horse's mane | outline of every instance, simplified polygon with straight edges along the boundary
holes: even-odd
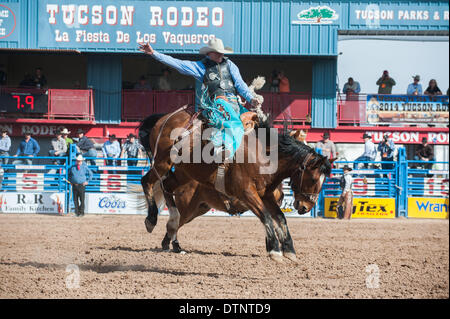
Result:
[[[278,133],[278,151],[285,156],[289,156],[296,165],[301,165],[304,160],[309,153],[313,154],[313,158],[309,164],[312,167],[318,167],[321,173],[330,176],[332,167],[330,163],[325,156],[319,154],[312,148],[299,141],[298,141],[287,133]],[[266,141],[269,141],[270,128],[273,128],[273,124],[269,120],[261,122],[255,127],[256,133],[258,128],[265,128],[266,134]]]

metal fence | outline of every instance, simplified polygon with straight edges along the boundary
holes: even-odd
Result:
[[[343,173],[342,168],[346,164],[352,167],[354,202],[354,216],[373,218],[414,217],[448,218],[449,178],[449,162],[407,160],[405,149],[399,148],[397,161],[389,162],[364,162],[342,161],[335,162],[331,176],[325,180],[317,205],[306,217],[334,217],[333,213],[340,193],[339,181]],[[8,164],[2,164],[0,168],[0,212],[68,213],[73,206],[71,195],[71,187],[67,180],[68,169],[74,164],[77,149],[72,144],[68,157],[36,157],[32,159],[37,164],[19,163],[18,160],[30,160],[30,157],[0,157],[0,160],[8,159]],[[93,178],[86,188],[87,208],[96,213],[144,214],[145,210],[132,205],[141,194],[129,194],[130,185],[140,185],[141,178],[150,168],[150,161],[146,158],[131,159],[125,158],[98,158],[86,157],[86,162],[93,172]],[[293,195],[286,179],[283,184],[285,198],[280,208],[288,216],[298,216],[293,206]]]

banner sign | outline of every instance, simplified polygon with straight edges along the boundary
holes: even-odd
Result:
[[[409,124],[420,123],[439,123],[448,124],[449,120],[449,109],[448,104],[449,100],[449,96],[436,96],[432,97],[424,95],[422,96],[395,95],[367,95],[366,106],[367,122],[372,124],[381,123],[396,123]]]
[[[53,0],[41,0],[39,4],[38,13],[39,21],[38,48],[81,48],[86,49],[111,48],[124,49],[136,51],[138,43],[147,42],[151,44],[153,48],[165,50],[197,50],[207,44],[210,39],[217,37],[222,39],[225,45],[232,45],[234,32],[233,4],[229,2],[161,1],[124,1],[98,0],[94,1],[68,0],[59,1]]]
[[[395,198],[353,198],[353,209],[352,218],[377,218],[390,219],[396,217],[395,210]],[[332,218],[336,218],[337,216],[336,209],[339,198],[334,198],[327,197],[325,200],[325,217]]]
[[[374,2],[369,4],[357,3],[350,3],[350,13],[349,22],[352,27],[360,26],[371,29],[385,28],[389,26],[413,26],[432,27],[440,26],[448,28],[449,18],[449,8],[448,3],[430,3],[430,2],[419,4],[408,3],[404,4]]]
[[[147,209],[145,203],[146,199],[144,194],[135,194],[113,193],[105,194],[107,193],[86,193],[86,213],[101,214],[147,214]]]
[[[25,192],[22,193],[4,192],[0,194],[0,213],[36,213],[61,214],[65,213],[65,193],[61,192],[56,193],[46,192],[33,193]]]
[[[327,5],[319,4],[298,4],[294,3],[296,4],[292,4],[291,11],[291,24],[335,24],[339,22],[341,7],[338,5],[334,5],[331,7]]]
[[[20,19],[20,7],[19,3],[6,3],[0,2],[0,42],[5,41],[18,41],[19,37],[19,32],[18,28]]]
[[[415,218],[431,218],[448,219],[449,215],[448,211],[449,205],[449,198],[434,198],[412,197],[408,197],[408,217]]]

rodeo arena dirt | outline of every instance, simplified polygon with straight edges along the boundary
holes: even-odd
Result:
[[[187,314],[212,317],[254,314],[276,317],[278,310],[269,306],[315,299],[364,300],[383,299],[449,299],[449,5],[447,1],[338,0],[325,2],[233,0],[228,1],[54,0],[0,0],[0,299],[118,299],[148,299],[155,303],[165,301],[167,316]],[[221,309],[189,307],[189,302],[209,302],[223,302]],[[225,303],[237,300],[238,309]]]

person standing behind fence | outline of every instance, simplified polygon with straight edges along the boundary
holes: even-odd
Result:
[[[395,145],[392,139],[390,139],[388,135],[383,135],[383,140],[379,143],[378,148],[377,148],[380,153],[381,157],[381,161],[384,162],[388,161],[393,162],[394,160]],[[382,169],[387,169],[385,170],[391,169],[393,168],[393,164],[382,164]]]
[[[31,137],[31,132],[27,130],[24,134],[25,139],[21,141],[19,145],[18,149],[14,157],[21,156],[25,156],[30,157],[30,159],[23,159],[15,160],[13,163],[14,165],[26,163],[28,165],[32,165],[32,160],[31,158],[37,156],[40,150],[40,147],[37,141]]]
[[[129,139],[124,143],[120,157],[120,158],[124,158],[125,153],[126,154],[128,159],[134,158],[138,158],[139,156],[139,151],[143,151],[144,149],[142,145],[137,140],[135,135],[130,133],[127,138]],[[135,166],[137,165],[137,161],[131,160],[132,161],[127,161],[127,165],[130,166]]]
[[[109,140],[106,141],[103,145],[102,149],[104,158],[117,158],[119,157],[121,152],[120,145],[116,138],[116,136],[117,135],[113,134],[109,136]],[[117,160],[113,159],[110,159],[106,160],[106,165],[109,166],[116,166],[117,164]]]
[[[69,169],[68,174],[69,182],[71,183],[73,195],[73,199],[75,207],[75,214],[78,218],[84,216],[85,202],[85,191],[86,187],[92,178],[94,174],[92,172],[84,162],[84,159],[82,155],[78,155],[76,159],[76,163]]]
[[[9,156],[9,152],[11,145],[11,140],[9,136],[8,135],[8,130],[4,128],[1,130],[0,145],[0,156]],[[9,159],[7,158],[3,158],[0,160],[0,164],[7,165],[9,161]]]
[[[67,136],[71,133],[67,128],[64,128],[61,132],[62,136],[65,141],[67,146],[67,150],[69,151],[70,149],[70,145],[74,143],[73,139]]]
[[[52,148],[53,149],[49,150],[49,155],[55,157],[65,157],[67,154],[67,145],[65,140],[62,136],[62,135],[61,131],[57,131],[59,132],[56,132],[56,136],[51,142]],[[54,165],[62,165],[63,161],[61,160],[57,160],[53,161]]]
[[[415,153],[414,160],[421,161],[434,161],[434,153],[433,146],[428,143],[428,139],[424,136],[422,139],[422,144],[418,146],[418,147]],[[427,163],[423,166],[427,169],[431,169],[432,165]],[[417,166],[417,162],[416,165],[414,166]]]
[[[421,95],[423,94],[422,89],[422,85],[418,82],[420,81],[420,77],[419,75],[415,75],[414,77],[413,75],[413,83],[409,84],[407,88],[407,95],[414,95],[416,96]]]
[[[364,132],[363,137],[363,138],[365,142],[364,149],[364,153],[359,157],[355,160],[356,162],[361,161],[375,161],[376,156],[377,152],[376,148],[373,142],[371,141],[372,137]],[[356,169],[358,164],[359,163],[354,163],[354,169]],[[364,162],[364,167],[367,168],[369,164],[365,163]]]
[[[320,149],[321,150],[321,154],[329,159],[336,158],[336,147],[334,143],[330,139],[330,134],[326,131],[322,136],[322,141],[319,141],[316,146],[316,150]]]
[[[343,175],[340,180],[340,187],[342,191],[341,195],[338,202],[336,209],[337,213],[337,217],[340,219],[351,219],[353,211],[353,196],[352,185],[353,179],[350,173],[352,169],[346,165],[343,168]]]
[[[386,69],[376,83],[379,87],[378,92],[378,94],[391,94],[392,92],[392,87],[396,85],[396,83],[394,79],[389,76],[389,73]]]
[[[81,154],[85,157],[97,157],[97,152],[96,150],[93,142],[85,136],[85,132],[81,129],[78,129],[77,133],[79,138],[77,145],[76,143],[77,149],[77,155]],[[95,166],[96,164],[94,159],[90,159],[90,165]]]

